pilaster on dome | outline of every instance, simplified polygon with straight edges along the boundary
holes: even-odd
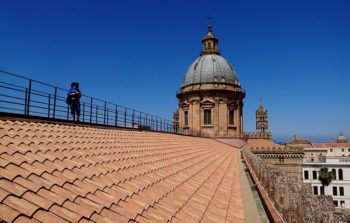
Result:
[[[202,50],[200,54],[200,55],[209,54],[215,54],[220,55],[220,52],[218,48],[218,40],[214,35],[212,29],[212,25],[209,24],[208,27],[208,31],[206,35],[202,40]]]

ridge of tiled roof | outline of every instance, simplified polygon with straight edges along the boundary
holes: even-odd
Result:
[[[8,120],[0,120],[0,220],[7,222],[126,222],[130,220],[138,222],[210,222],[245,222],[238,164],[238,150],[211,139],[199,138],[152,132],[146,132],[35,122]]]
[[[232,146],[238,148],[242,146],[246,143],[246,140],[238,138],[215,138],[216,140]]]

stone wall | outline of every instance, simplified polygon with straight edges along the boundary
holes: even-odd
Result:
[[[350,214],[342,211],[336,211],[331,196],[319,196],[313,195],[311,186],[310,184],[300,183],[293,178],[294,177],[287,176],[286,172],[280,168],[267,163],[259,157],[254,154],[248,149],[242,149],[243,153],[248,166],[254,173],[275,207],[285,221],[289,223],[343,223],[350,222]]]

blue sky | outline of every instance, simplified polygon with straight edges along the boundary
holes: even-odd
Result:
[[[103,1],[38,1],[0,0],[0,68],[7,71],[24,75],[66,88],[71,81],[80,81],[83,93],[170,119],[177,105],[176,92],[188,67],[199,54],[201,46],[201,38],[205,35],[207,28],[206,18],[210,15],[214,17],[213,24],[214,33],[219,39],[219,46],[223,56],[233,64],[243,87],[247,93],[245,100],[244,115],[245,132],[255,130],[255,111],[261,97],[269,112],[270,128],[275,139],[282,140],[291,138],[293,134],[319,141],[325,141],[337,135],[341,129],[350,139],[350,1],[204,1],[137,1],[133,0]]]

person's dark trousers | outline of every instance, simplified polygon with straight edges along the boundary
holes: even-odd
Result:
[[[79,121],[80,113],[80,101],[78,100],[73,100],[71,104],[70,103],[71,113],[74,121]]]

